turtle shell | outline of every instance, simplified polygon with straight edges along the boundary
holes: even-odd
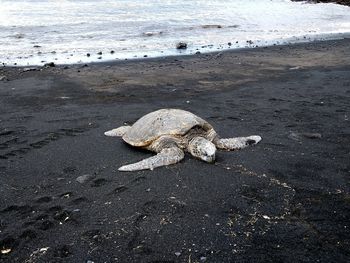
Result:
[[[194,127],[197,126],[202,127],[206,131],[213,129],[211,125],[201,118],[187,111],[182,110],[178,109],[161,109],[150,113],[142,117],[133,124],[123,137],[124,141],[131,145],[141,147],[146,146],[150,144],[161,136],[166,135],[170,135],[181,136],[185,134]]]

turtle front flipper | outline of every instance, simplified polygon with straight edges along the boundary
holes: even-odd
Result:
[[[132,126],[121,126],[121,127],[107,131],[104,134],[107,136],[116,136],[120,137],[124,135],[131,127]]]
[[[179,148],[175,146],[174,147],[166,148],[162,149],[157,155],[150,157],[136,163],[131,164],[123,166],[118,169],[120,171],[129,171],[148,170],[146,169],[152,170],[155,168],[168,165],[177,163],[181,161],[184,157],[184,151]]]
[[[257,144],[257,143],[261,141],[262,138],[259,136],[256,135],[252,136],[245,137],[227,138],[223,139],[217,138],[219,139],[214,140],[214,143],[218,149],[225,150],[236,150],[245,148],[251,145]]]

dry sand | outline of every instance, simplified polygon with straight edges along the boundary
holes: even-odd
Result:
[[[177,57],[72,66],[68,68],[56,67],[24,72],[24,68],[0,68],[0,74],[8,79],[0,82],[0,262],[160,262],[348,262],[350,255],[350,40],[342,40]],[[152,154],[129,147],[117,138],[105,137],[102,132],[135,120],[150,111],[165,107],[174,107],[192,111],[210,122],[223,137],[260,134],[264,139],[257,146],[234,152],[219,152],[216,164],[207,164],[188,156],[179,164],[150,171],[123,173],[116,171],[121,165],[142,159]]]

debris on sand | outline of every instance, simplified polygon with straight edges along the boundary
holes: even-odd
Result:
[[[9,249],[4,248],[6,249],[2,249],[1,252],[1,254],[7,254],[11,252],[12,251],[9,247]]]

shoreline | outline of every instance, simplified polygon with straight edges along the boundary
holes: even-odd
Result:
[[[92,61],[85,61],[69,63],[57,63],[57,58],[53,59],[49,59],[46,61],[42,61],[40,64],[16,65],[20,63],[16,62],[9,65],[6,63],[1,63],[0,68],[9,67],[35,68],[44,67],[50,64],[69,67],[75,65],[110,63],[128,61],[136,61],[152,59],[159,59],[169,57],[177,57],[203,55],[221,52],[239,52],[246,49],[267,48],[277,46],[299,45],[300,44],[314,43],[332,41],[336,41],[350,38],[350,32],[345,33],[332,33],[333,36],[327,36],[325,33],[322,38],[318,35],[292,37],[284,39],[277,39],[263,44],[260,40],[256,41],[249,40],[243,41],[246,45],[231,48],[231,42],[219,44],[217,45],[209,44],[202,46],[186,48],[187,49],[176,49],[176,47],[172,50],[151,51],[155,55],[145,54],[149,52],[138,51],[132,57],[121,58],[115,57],[113,58],[110,56],[118,55],[112,50],[106,55],[112,58],[109,59],[102,59],[102,51],[99,59]],[[75,51],[66,53],[71,53],[71,57]],[[88,52],[89,55],[86,57],[90,57],[90,53]],[[63,54],[61,54],[62,58]]]
[[[9,262],[218,262],[294,262],[299,261],[346,262],[350,254],[349,171],[350,143],[350,39],[220,52],[196,55],[81,65],[49,67],[25,72],[19,67],[0,68],[0,76],[5,75],[9,81],[0,81],[0,219],[0,261]],[[120,166],[137,161],[153,154],[127,146],[121,139],[103,136],[103,132],[125,124],[131,124],[143,115],[159,108],[179,108],[191,111],[209,122],[222,137],[260,135],[263,139],[258,145],[234,152],[218,151],[216,164],[204,163],[187,155],[180,163],[166,167],[132,173],[118,172]]]
[[[0,70],[13,69],[22,69],[29,68],[35,70],[33,71],[42,70],[48,68],[53,68],[66,69],[84,67],[91,65],[94,66],[113,66],[119,64],[129,63],[148,62],[155,62],[164,60],[181,59],[189,59],[197,57],[208,57],[215,56],[219,54],[241,53],[253,51],[258,51],[266,49],[281,49],[285,47],[297,48],[304,46],[312,46],[325,44],[326,45],[330,45],[338,43],[346,42],[350,41],[350,35],[349,37],[339,38],[341,39],[318,40],[301,42],[295,43],[291,43],[277,44],[265,46],[251,47],[246,47],[230,49],[219,49],[201,53],[168,55],[152,57],[141,57],[126,59],[114,59],[103,61],[96,61],[85,63],[57,64],[53,61],[48,62],[44,65],[29,65],[25,66],[11,65],[1,65]],[[53,66],[47,65],[53,63]]]

